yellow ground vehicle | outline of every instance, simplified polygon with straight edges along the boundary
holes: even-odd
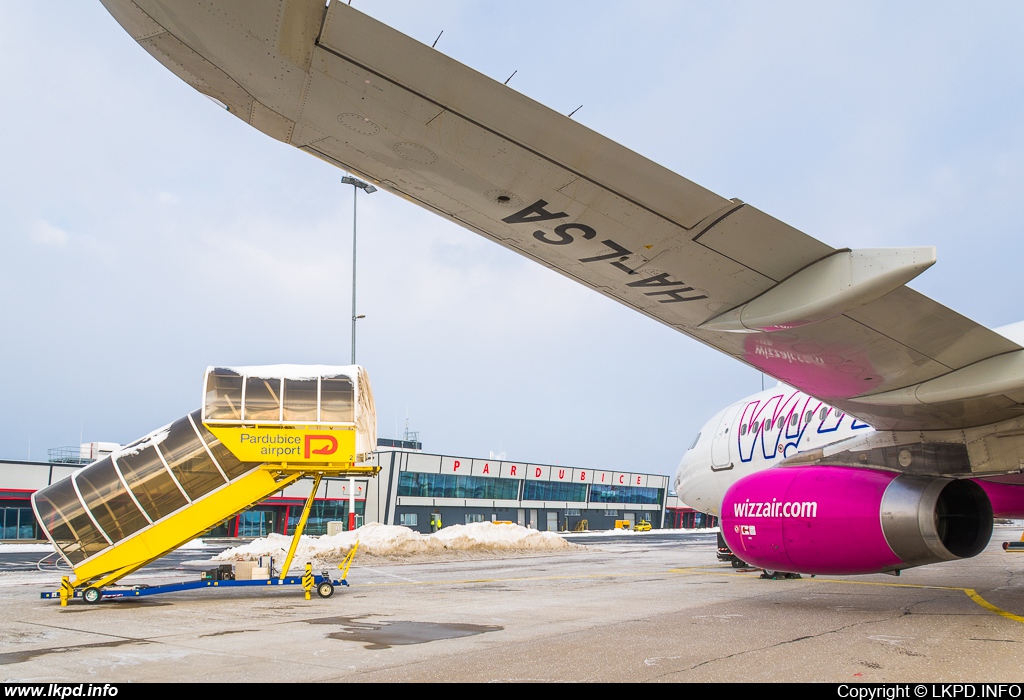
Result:
[[[325,476],[375,476],[379,467],[357,465],[372,453],[376,440],[376,420],[372,392],[364,369],[357,366],[344,367],[279,365],[266,367],[208,368],[204,380],[204,407],[79,470],[71,476],[32,495],[32,506],[44,533],[73,570],[74,579],[65,578],[60,593],[62,604],[84,587],[87,602],[100,600],[102,589],[205,532],[217,524],[306,476],[315,481],[280,576],[283,584],[320,480]]]
[[[620,529],[627,530],[631,529],[632,523],[628,520],[616,520],[615,522],[614,529]]]
[[[647,521],[642,519],[634,525],[633,530],[640,532],[651,531],[651,524]]]

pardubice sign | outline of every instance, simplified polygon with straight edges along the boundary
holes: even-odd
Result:
[[[601,485],[663,488],[667,486],[667,477],[643,474],[525,463],[496,460],[487,460],[420,454],[410,454],[404,468],[408,472],[435,473],[497,478],[534,480]]]

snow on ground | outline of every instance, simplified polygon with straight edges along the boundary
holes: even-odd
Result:
[[[55,552],[53,546],[47,543],[20,544],[14,543],[5,543],[0,545],[0,553],[7,552],[19,552],[40,553]]]
[[[201,538],[197,538],[179,547],[178,549],[188,550],[199,549],[206,549],[215,548],[222,545],[212,544],[206,544]]]
[[[695,534],[716,533],[720,530],[716,527],[714,528],[680,529],[652,529],[648,531],[637,531],[621,529],[599,530],[578,532],[564,531],[557,533],[565,537],[592,537],[596,538],[605,537],[634,536],[639,537],[672,534]]]
[[[512,524],[497,524],[484,522],[446,527],[435,533],[424,535],[402,526],[392,526],[371,523],[352,531],[332,536],[301,537],[294,562],[313,562],[320,565],[340,562],[358,539],[359,545],[357,560],[364,556],[387,559],[433,558],[437,555],[454,554],[526,553],[566,551],[576,548],[554,532],[540,532]],[[229,549],[212,558],[213,561],[233,561],[254,560],[261,556],[269,555],[282,562],[292,541],[290,536],[272,534],[245,545]]]

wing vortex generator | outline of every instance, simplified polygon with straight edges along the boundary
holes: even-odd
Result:
[[[84,587],[87,601],[100,598],[102,589],[186,543],[247,508],[305,477],[314,481],[277,583],[302,583],[286,576],[322,477],[373,477],[380,471],[378,466],[358,466],[370,456],[376,443],[376,415],[371,387],[365,370],[359,366],[313,366],[279,365],[252,367],[209,367],[205,374],[202,408],[120,449],[32,495],[32,507],[45,535],[72,569],[75,578],[63,582],[59,596],[63,604]],[[333,583],[326,574],[311,579],[313,584]]]

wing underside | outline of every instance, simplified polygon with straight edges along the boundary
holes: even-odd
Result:
[[[738,333],[701,329],[701,325],[760,296],[838,251],[743,202],[723,198],[444,55],[336,1],[325,8],[319,0],[251,3],[233,0],[212,5],[195,0],[103,0],[108,9],[144,48],[195,88],[225,103],[231,112],[267,134],[350,171],[793,386],[837,406],[879,429],[932,430],[970,427],[1018,417],[1024,392],[1012,389],[929,404],[910,401],[874,405],[850,399],[921,384],[991,358],[1019,351],[1019,345],[902,285],[873,300],[823,320],[774,332]]]

